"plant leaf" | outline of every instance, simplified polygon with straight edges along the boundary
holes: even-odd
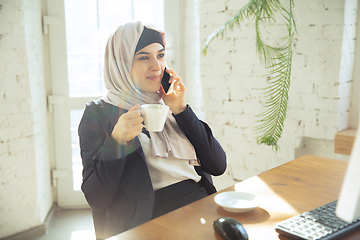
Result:
[[[290,83],[292,60],[292,50],[293,32],[297,33],[295,22],[292,12],[294,4],[294,0],[289,0],[288,9],[278,0],[250,0],[247,4],[236,13],[222,26],[209,35],[202,52],[205,56],[209,45],[213,39],[219,37],[223,38],[227,30],[233,31],[234,26],[240,27],[240,23],[253,16],[255,21],[256,39],[256,48],[259,58],[269,71],[267,75],[268,77],[267,82],[269,85],[264,93],[266,99],[265,104],[267,110],[256,116],[263,118],[257,121],[261,124],[254,128],[258,135],[257,140],[257,144],[265,144],[273,147],[277,151],[279,150],[278,141],[282,134],[287,111],[288,95]],[[279,39],[286,41],[284,45],[280,47],[271,46],[266,44],[263,39],[260,28],[262,27],[267,30],[275,20],[274,15],[279,12],[286,22],[285,25],[288,30],[288,36]]]

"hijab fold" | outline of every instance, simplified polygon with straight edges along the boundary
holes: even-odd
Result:
[[[128,110],[137,104],[164,104],[163,100],[158,92],[154,93],[145,93],[137,90],[131,77],[131,69],[137,44],[145,27],[156,31],[160,33],[164,48],[165,46],[165,40],[164,33],[160,30],[156,29],[153,25],[147,23],[143,23],[139,21],[133,21],[119,26],[115,32],[110,37],[106,46],[104,64],[104,77],[105,85],[108,90],[107,96],[102,97],[104,101],[118,107]],[[174,117],[169,111],[163,131],[159,132],[149,132],[151,140],[152,150],[153,157],[162,157],[167,158],[170,152],[179,159],[189,160],[190,165],[196,165],[197,161],[195,150],[193,146],[179,127]]]

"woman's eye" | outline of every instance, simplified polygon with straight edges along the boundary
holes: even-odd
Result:
[[[139,60],[147,60],[149,58],[145,56],[144,57],[140,57]]]
[[[158,58],[164,58],[165,54],[163,53],[162,53],[158,55]]]

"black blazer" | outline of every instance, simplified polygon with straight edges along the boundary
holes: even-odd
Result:
[[[144,154],[137,136],[127,146],[121,145],[111,138],[111,133],[119,117],[126,111],[98,99],[87,104],[78,129],[83,167],[83,181],[81,189],[93,211],[94,224],[97,238],[106,238],[120,233],[145,222],[151,220],[154,201],[154,193]],[[211,175],[220,175],[226,170],[226,155],[219,143],[213,136],[208,125],[197,118],[189,106],[184,112],[174,116],[180,128],[194,146],[197,156],[201,163],[201,167],[195,167],[196,172],[202,177],[200,182],[210,194],[216,192],[211,180]]]

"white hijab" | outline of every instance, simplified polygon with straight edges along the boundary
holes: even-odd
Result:
[[[128,110],[137,104],[164,104],[164,103],[159,93],[145,93],[137,90],[131,77],[131,70],[136,47],[139,39],[143,31],[144,27],[158,31],[162,36],[164,48],[165,46],[165,40],[164,33],[150,24],[137,21],[133,21],[119,26],[115,32],[110,37],[107,44],[105,53],[104,72],[105,85],[108,90],[107,94],[103,99],[107,102],[115,106]],[[169,112],[163,131],[159,132],[149,132],[151,140],[152,150],[153,157],[163,157],[167,158],[170,151],[176,158],[188,160],[193,166],[196,161],[197,157],[193,146],[179,127],[173,116]]]

